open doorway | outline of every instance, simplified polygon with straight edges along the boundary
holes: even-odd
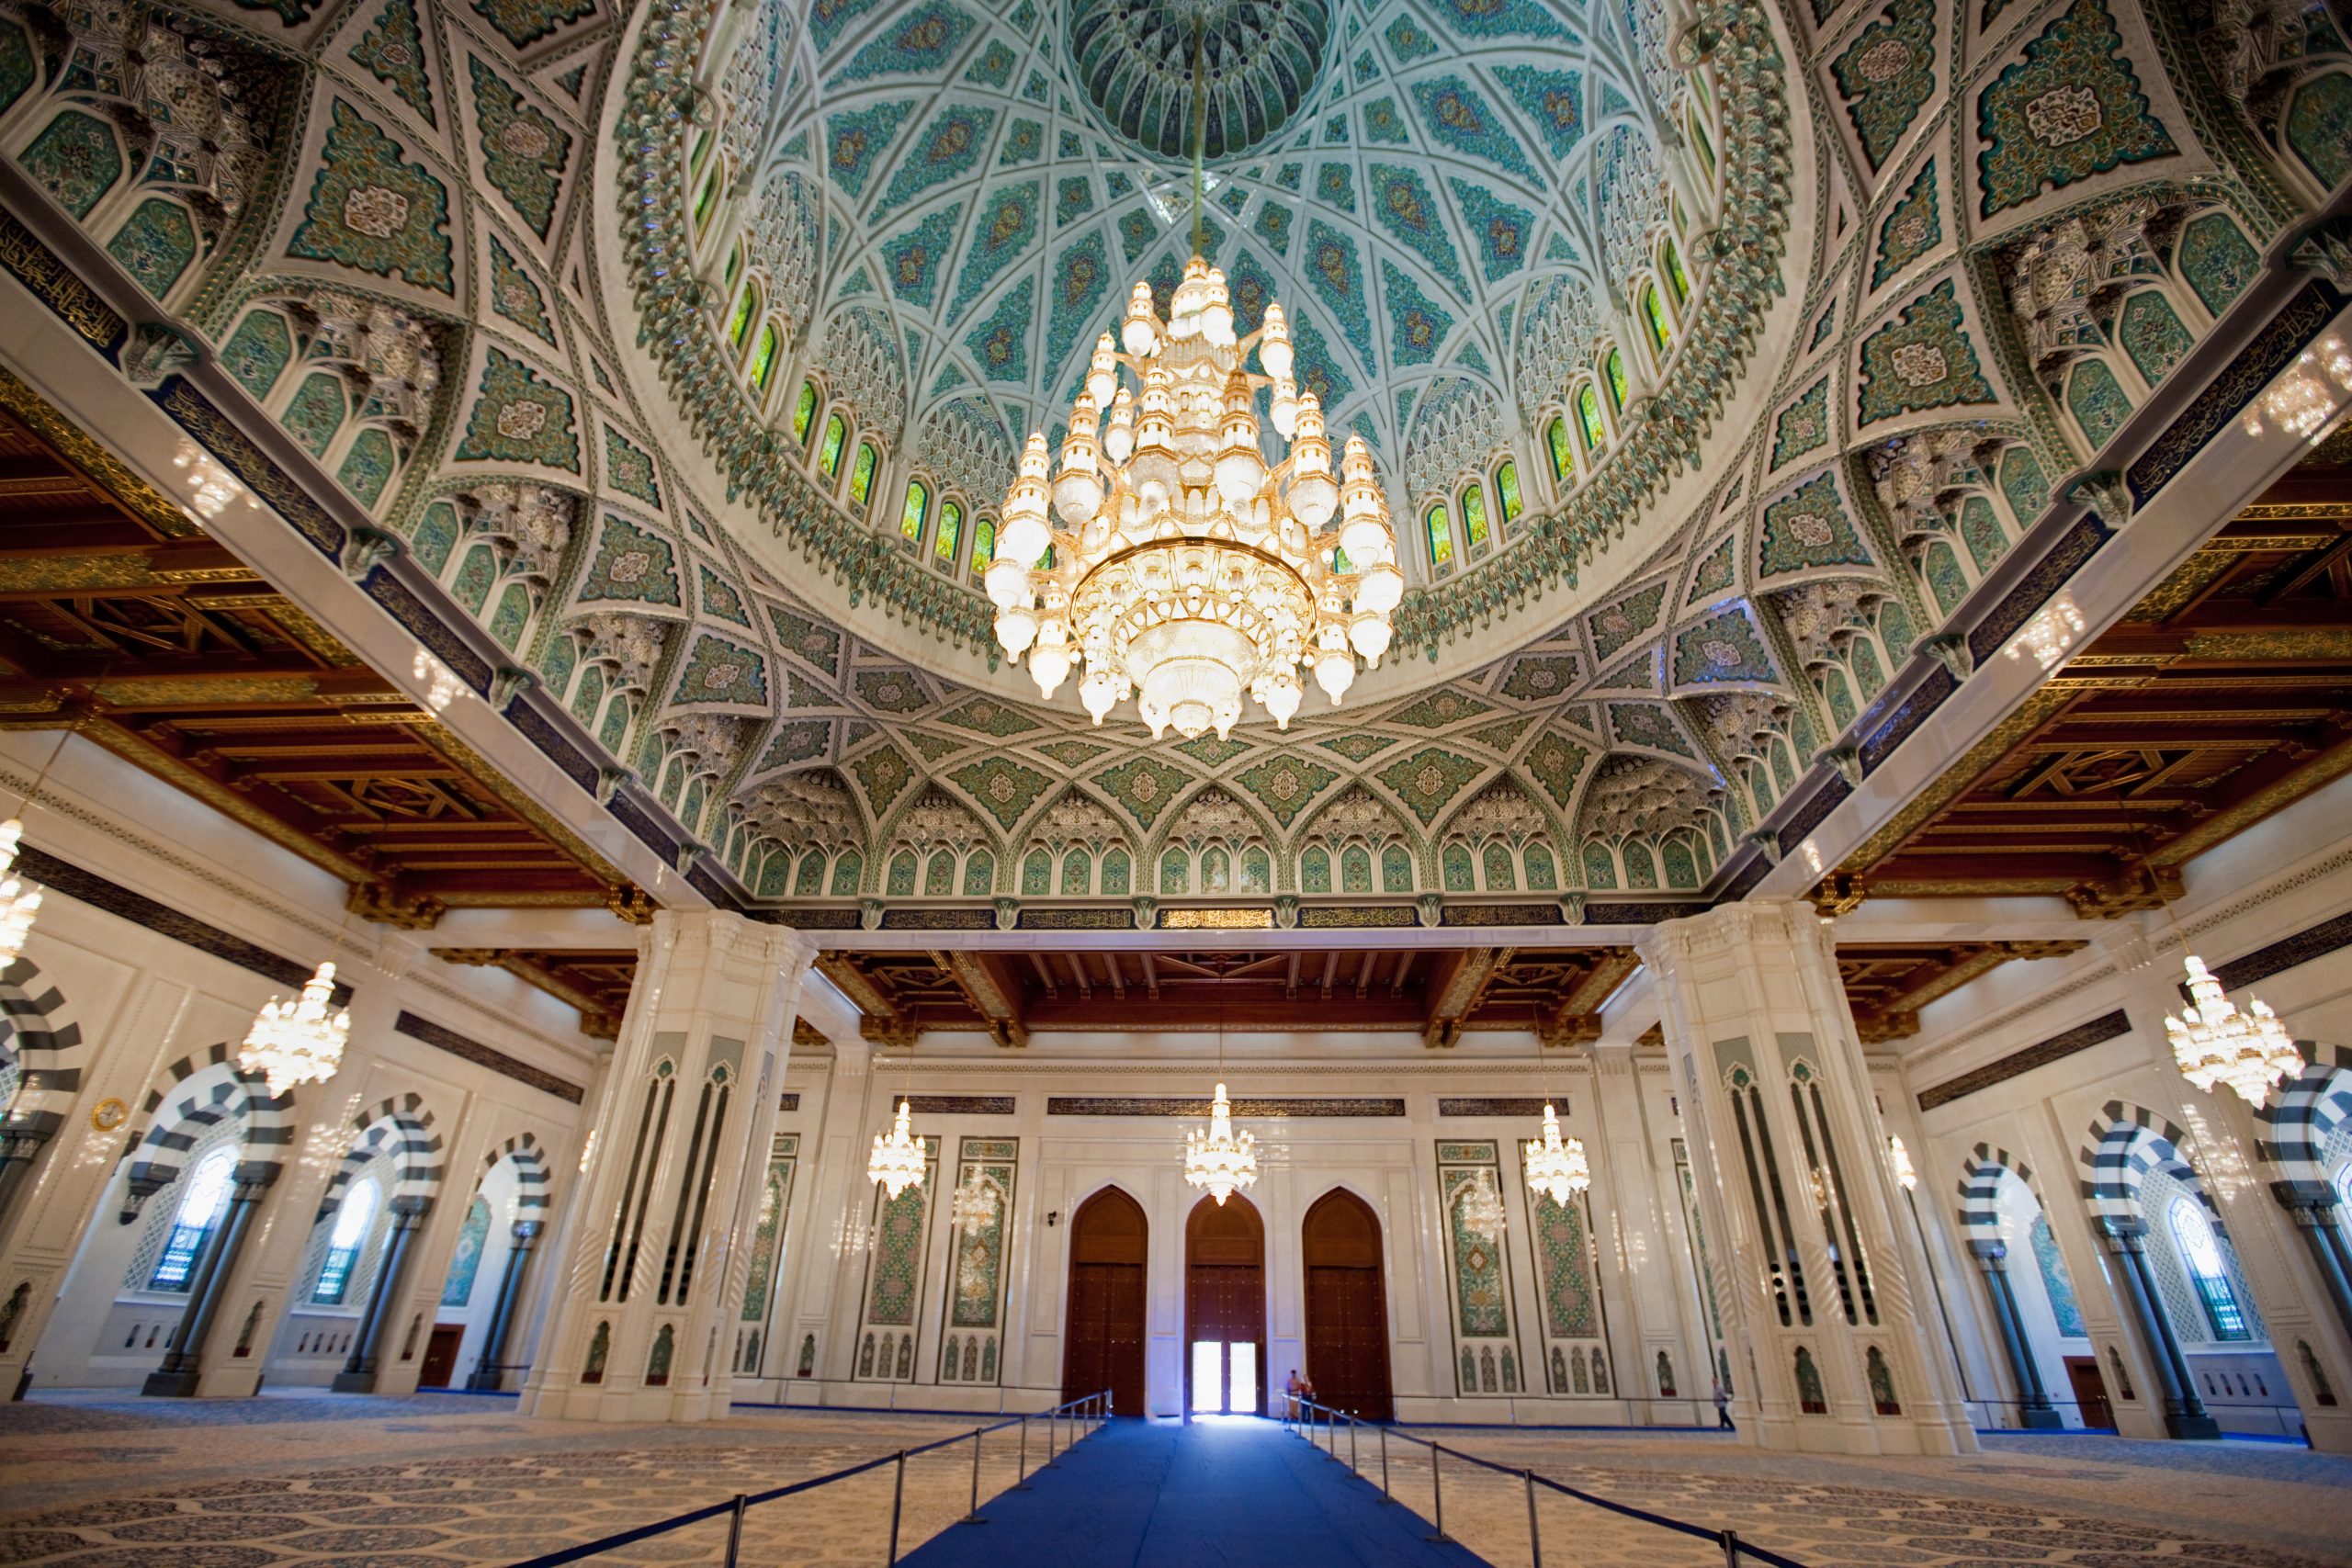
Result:
[[[1186,1410],[1193,1414],[1263,1414],[1262,1371],[1265,1336],[1264,1237],[1261,1215],[1247,1199],[1236,1194],[1221,1205],[1205,1197],[1193,1209],[1188,1222],[1186,1242]]]

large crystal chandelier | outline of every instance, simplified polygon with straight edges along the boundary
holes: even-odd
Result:
[[[1246,1131],[1236,1134],[1232,1124],[1232,1111],[1225,1083],[1216,1083],[1207,1129],[1196,1128],[1187,1132],[1184,1173],[1188,1185],[1205,1189],[1221,1207],[1234,1190],[1253,1186],[1258,1175],[1254,1136]]]
[[[22,821],[12,818],[0,825],[0,964],[11,963],[20,956],[44,895],[40,886],[15,874],[14,866],[22,833]]]
[[[2247,1012],[2240,1013],[2197,954],[2186,957],[2187,984],[2193,1001],[2180,1017],[2166,1015],[2167,1038],[2184,1077],[2209,1093],[2217,1084],[2225,1085],[2253,1105],[2261,1106],[2274,1084],[2302,1069],[2302,1057],[2270,1008],[2259,999],[2249,999]]]
[[[997,1187],[975,1168],[951,1194],[951,1219],[956,1225],[968,1229],[984,1229],[995,1219],[999,1207]]]
[[[1542,1138],[1526,1142],[1523,1146],[1526,1176],[1530,1189],[1547,1194],[1555,1203],[1565,1205],[1573,1196],[1590,1188],[1589,1167],[1582,1141],[1575,1136],[1563,1139],[1554,1105],[1547,1100],[1544,1106]]]
[[[883,1186],[888,1199],[896,1200],[907,1188],[922,1184],[925,1173],[926,1142],[910,1134],[911,1104],[910,1100],[901,1097],[890,1133],[875,1134],[868,1165],[869,1179]]]
[[[351,1021],[347,1010],[331,1011],[336,965],[331,961],[321,964],[295,1000],[274,997],[261,1010],[241,1048],[237,1063],[242,1070],[263,1073],[273,1098],[304,1082],[322,1082],[334,1077],[343,1060]]]

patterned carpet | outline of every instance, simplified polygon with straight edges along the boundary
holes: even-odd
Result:
[[[291,1395],[203,1404],[51,1395],[0,1408],[0,1562],[101,1568],[490,1568],[970,1428],[968,1417],[748,1409],[727,1422],[689,1427],[525,1421],[510,1399]],[[2352,1461],[2277,1445],[2143,1443],[2107,1438],[1986,1438],[1984,1454],[1957,1461],[1768,1455],[1701,1434],[1521,1432],[1426,1428],[1451,1447],[1755,1541],[1816,1568],[2002,1568],[2047,1563],[2088,1568],[2312,1568],[2352,1562]],[[745,1562],[870,1568],[884,1559],[894,1476],[884,1469],[750,1514]],[[1721,1549],[1546,1494],[1539,1506],[1544,1562],[1591,1568],[1722,1568]],[[1520,1481],[1446,1461],[1443,1512],[1449,1534],[1501,1568],[1529,1563],[1526,1495]],[[910,1550],[962,1516],[972,1489],[971,1448],[963,1444],[908,1465],[900,1549]],[[607,1554],[611,1564],[717,1563],[726,1534],[723,1518]],[[1416,1513],[1434,1517],[1428,1461],[1419,1449],[1391,1441],[1394,1495]],[[1010,1433],[982,1448],[982,1498],[1012,1483],[1017,1453]],[[1367,1428],[1357,1450],[1360,1471],[1377,1485],[1378,1447]]]

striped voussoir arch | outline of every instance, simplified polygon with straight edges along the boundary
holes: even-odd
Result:
[[[119,1223],[133,1223],[147,1196],[178,1178],[183,1156],[207,1127],[234,1116],[243,1126],[241,1161],[283,1167],[295,1136],[292,1090],[272,1097],[264,1076],[236,1066],[234,1047],[224,1041],[169,1064],[147,1095],[125,1148],[130,1183]]]
[[[544,1152],[532,1134],[526,1131],[489,1150],[484,1156],[485,1178],[503,1161],[514,1162],[517,1181],[516,1219],[537,1218],[537,1213],[550,1205],[550,1176]]]
[[[445,1170],[440,1161],[442,1137],[434,1129],[434,1118],[420,1096],[413,1092],[383,1101],[360,1112],[351,1122],[356,1134],[329,1185],[317,1217],[322,1222],[334,1212],[360,1167],[379,1154],[389,1154],[396,1162],[387,1206],[397,1212],[424,1210],[436,1191]]]
[[[2143,1178],[2150,1170],[2162,1169],[2173,1175],[2199,1197],[2217,1232],[2226,1234],[2220,1213],[2185,1154],[2189,1135],[2166,1119],[2144,1108],[2110,1100],[2091,1125],[2076,1157],[2085,1173],[2080,1184],[2082,1194],[2096,1218],[2141,1219],[2139,1194]]]
[[[2286,1083],[2256,1115],[2264,1134],[2256,1142],[2260,1156],[2270,1163],[2274,1179],[2305,1200],[2320,1197],[2329,1190],[2323,1143],[2335,1129],[2352,1119],[2352,1050],[2304,1041],[2295,1042],[2306,1063],[2299,1076]]]
[[[1970,1241],[1996,1241],[2001,1239],[1998,1208],[1999,1182],[2004,1172],[2012,1174],[2028,1186],[2040,1204],[2041,1194],[2030,1166],[2006,1150],[1979,1143],[1963,1161],[1958,1190],[1960,1201],[1959,1217],[1963,1236]]]
[[[79,1023],[71,1019],[62,995],[29,958],[19,956],[0,968],[0,1052],[14,1057],[21,1076],[14,1100],[0,1111],[62,1111],[78,1091],[86,1054]]]

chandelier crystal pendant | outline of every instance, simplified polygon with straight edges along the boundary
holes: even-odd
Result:
[[[1258,1175],[1254,1136],[1246,1130],[1237,1134],[1232,1126],[1232,1111],[1225,1083],[1216,1083],[1207,1128],[1188,1131],[1183,1172],[1188,1184],[1206,1190],[1221,1207],[1234,1190],[1252,1187]]]
[[[11,963],[20,956],[44,896],[40,886],[17,874],[13,870],[22,835],[22,821],[13,818],[0,824],[0,964]]]
[[[2243,1014],[2225,996],[2221,983],[2211,975],[2200,957],[2191,953],[2186,957],[2187,984],[2193,1002],[2177,1017],[2167,1014],[2165,1028],[2182,1075],[2204,1092],[2224,1084],[2254,1106],[2262,1106],[2275,1084],[2302,1070],[2303,1059],[2271,1008],[2252,998]]]
[[[925,1177],[926,1140],[910,1135],[911,1100],[901,1097],[890,1133],[875,1134],[868,1165],[869,1179],[882,1186],[888,1198],[894,1201],[908,1188],[920,1185]]]
[[[1591,1179],[1588,1158],[1581,1138],[1570,1137],[1563,1140],[1555,1110],[1548,1099],[1544,1106],[1543,1137],[1524,1143],[1524,1163],[1529,1188],[1550,1196],[1555,1203],[1565,1205],[1573,1196],[1589,1189]]]
[[[1030,435],[985,575],[1000,642],[1049,698],[1079,664],[1080,699],[1096,724],[1130,694],[1156,739],[1171,725],[1188,740],[1214,728],[1222,738],[1241,716],[1245,694],[1284,728],[1301,704],[1304,667],[1336,705],[1353,682],[1358,655],[1375,667],[1388,648],[1404,585],[1391,519],[1363,440],[1349,436],[1337,476],[1317,397],[1296,388],[1288,329],[1279,304],[1269,303],[1260,330],[1238,338],[1225,276],[1194,255],[1174,291],[1168,321],[1158,318],[1148,283],[1136,284],[1119,341],[1101,336],[1052,475],[1043,434]],[[1290,444],[1287,455],[1271,465],[1263,454],[1257,398],[1268,388],[1273,429]],[[1263,374],[1244,368],[1253,347]]]
[[[1506,1225],[1506,1212],[1498,1190],[1487,1172],[1482,1169],[1474,1174],[1459,1200],[1458,1215],[1463,1227],[1490,1247],[1500,1242]]]
[[[332,961],[321,963],[296,999],[272,998],[260,1010],[239,1052],[238,1064],[242,1070],[263,1073],[273,1098],[301,1083],[327,1081],[339,1070],[348,1039],[351,1020],[347,1010],[331,1011],[336,965]]]

